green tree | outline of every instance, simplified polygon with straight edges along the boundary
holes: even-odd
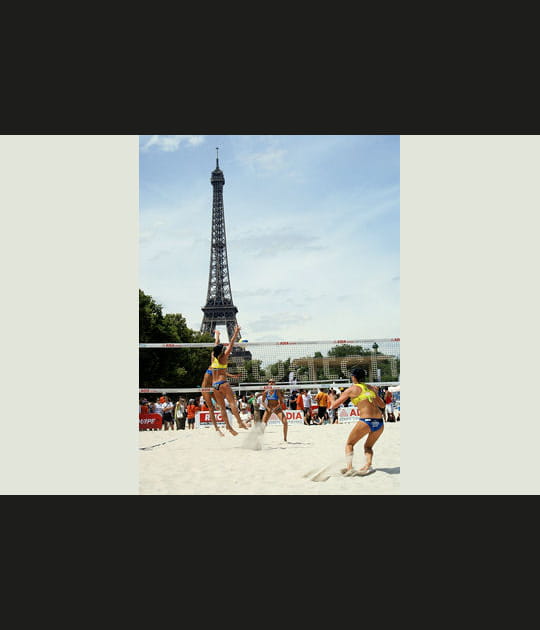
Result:
[[[361,346],[355,346],[346,344],[335,346],[328,351],[328,357],[342,357],[354,355],[355,356],[359,355],[363,356],[368,355],[372,352],[370,350],[366,350]]]
[[[211,348],[140,348],[139,353],[139,387],[144,388],[159,388],[172,387],[176,388],[191,387],[199,387],[205,370],[210,362]],[[150,296],[139,290],[139,343],[192,343],[213,342],[213,336],[207,333],[202,333],[192,330],[187,326],[185,318],[180,314],[169,314],[163,315],[161,306]]]
[[[381,369],[381,382],[387,382],[396,381],[400,372],[400,360],[399,357],[396,361],[396,370],[397,374],[392,374],[391,365],[389,361],[378,361],[377,367]]]

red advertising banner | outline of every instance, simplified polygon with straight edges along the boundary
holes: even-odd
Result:
[[[162,418],[161,414],[157,413],[139,413],[139,430],[156,429],[161,429],[162,425]]]
[[[196,421],[198,418],[198,425],[202,426],[206,426],[210,425],[213,426],[211,421],[210,416],[208,411],[201,411],[196,413]],[[217,423],[225,425],[220,411],[214,411],[215,418]],[[227,412],[230,421],[232,421],[233,417],[231,412]]]

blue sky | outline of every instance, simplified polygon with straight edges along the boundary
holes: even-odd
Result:
[[[400,138],[396,135],[229,135],[149,136],[139,136],[139,287],[163,306],[163,313],[182,313],[190,329],[200,329],[207,295],[211,237],[212,198],[211,173],[216,165],[216,147],[219,147],[219,164],[225,179],[223,195],[231,291],[243,337],[253,342],[380,338],[400,336]]]

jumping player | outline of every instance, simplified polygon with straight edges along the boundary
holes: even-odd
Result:
[[[201,392],[209,411],[209,415],[215,429],[219,434],[220,436],[224,436],[217,424],[214,411],[214,407],[217,407],[218,405],[213,395],[212,380],[213,372],[210,365],[209,367],[205,372],[201,386]],[[220,411],[227,430],[234,436],[238,435],[238,432],[234,430],[229,421],[225,406],[224,405],[218,409]],[[215,345],[219,345],[220,335],[220,331],[215,329]],[[230,378],[237,378],[241,375],[226,373],[224,375]]]
[[[353,368],[351,374],[353,385],[345,389],[339,397],[331,403],[329,409],[335,409],[349,397],[359,411],[359,419],[348,436],[345,447],[346,467],[341,472],[347,475],[353,474],[352,464],[354,445],[363,437],[367,436],[364,446],[365,465],[356,472],[356,474],[363,475],[373,472],[372,464],[373,454],[373,446],[382,434],[384,427],[382,412],[385,406],[384,402],[379,396],[376,388],[363,382],[366,376],[364,368]]]
[[[214,347],[212,354],[212,360],[210,368],[212,371],[212,381],[213,395],[222,412],[225,421],[227,417],[225,402],[225,398],[229,403],[230,408],[237,421],[239,427],[248,430],[249,428],[240,417],[234,393],[226,377],[231,376],[227,371],[229,356],[232,350],[237,336],[241,328],[237,325],[227,348],[223,344],[219,343]]]

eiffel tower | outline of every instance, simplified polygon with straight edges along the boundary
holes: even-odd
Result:
[[[229,340],[232,339],[237,322],[236,314],[239,310],[233,303],[229,274],[226,241],[226,235],[223,202],[223,188],[225,181],[223,173],[219,166],[218,153],[217,153],[215,170],[211,174],[211,184],[213,188],[212,227],[210,265],[206,305],[202,309],[204,314],[200,331],[204,332],[213,333],[217,325],[225,325]]]

